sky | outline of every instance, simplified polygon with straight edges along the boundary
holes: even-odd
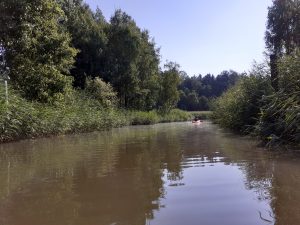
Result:
[[[98,5],[108,21],[116,9],[121,9],[129,14],[136,22],[139,27],[149,30],[150,34],[154,39],[157,45],[160,49],[162,65],[168,60],[176,62],[180,65],[182,70],[186,71],[189,76],[201,74],[205,75],[209,73],[216,75],[222,71],[231,69],[240,72],[245,72],[249,71],[254,60],[259,62],[264,59],[263,52],[265,51],[264,36],[268,11],[266,10],[271,4],[273,0],[85,0],[94,11]]]

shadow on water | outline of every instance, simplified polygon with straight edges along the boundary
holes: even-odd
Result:
[[[252,140],[227,133],[206,121],[200,125],[184,123],[161,124],[150,126],[127,127],[105,132],[24,141],[0,145],[0,225],[7,225],[53,225],[67,224],[106,225],[137,225],[216,224],[274,224],[278,225],[285,224],[293,225],[300,224],[300,159],[299,155],[270,152],[256,146]]]

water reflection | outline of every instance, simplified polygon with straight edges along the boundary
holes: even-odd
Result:
[[[41,225],[77,224],[118,225],[136,225],[155,224],[159,225],[206,224],[245,224],[286,224],[295,225],[300,223],[300,160],[299,156],[267,152],[259,148],[250,140],[232,135],[209,123],[205,123],[200,126],[195,126],[189,123],[175,123],[146,126],[128,127],[105,132],[25,141],[0,145],[0,225]]]

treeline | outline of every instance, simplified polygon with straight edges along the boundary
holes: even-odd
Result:
[[[203,77],[188,77],[180,68],[178,64],[170,62],[161,70],[160,65],[160,55],[159,50],[149,32],[138,27],[134,20],[127,13],[117,9],[108,22],[98,7],[94,13],[82,0],[3,0],[0,4],[0,54],[2,58],[1,70],[9,73],[13,87],[26,99],[51,104],[63,101],[65,97],[75,90],[82,90],[93,98],[97,97],[100,102],[105,102],[109,105],[117,105],[126,109],[147,111],[156,109],[162,112],[168,112],[175,107],[187,110],[207,110],[209,106],[209,100],[218,96],[236,81],[238,74],[233,71],[226,71],[215,77],[209,74]],[[104,94],[94,96],[97,88]],[[112,88],[104,88],[103,82]],[[90,85],[95,90],[90,92]]]
[[[159,66],[160,62],[159,50],[150,36],[148,31],[140,29],[129,15],[117,9],[109,21],[106,21],[99,8],[94,12],[81,0],[22,0],[18,1],[4,0],[0,3],[0,35],[1,56],[6,60],[2,64],[2,70],[7,70],[14,88],[19,91],[24,98],[45,103],[51,103],[60,102],[75,89],[86,90],[89,85],[101,89],[100,82],[104,81],[114,89],[107,88],[107,91],[116,93],[119,106],[126,109],[145,110],[159,109],[166,112],[175,107],[179,98],[178,86],[180,81],[180,73],[178,65],[174,63],[168,63],[162,71]],[[102,103],[106,99],[99,99]],[[87,94],[93,94],[89,90]]]
[[[230,87],[234,85],[243,75],[231,70],[229,71],[222,71],[219,75],[215,76],[208,74],[202,77],[202,75],[194,76],[190,77],[183,73],[182,77],[182,81],[179,86],[180,94],[180,99],[178,103],[178,108],[185,110],[192,111],[205,111],[210,109],[211,101],[217,97],[218,97]]]
[[[249,133],[257,135],[270,145],[275,144],[284,144],[299,145],[300,141],[300,13],[300,2],[291,0],[273,0],[273,5],[269,8],[266,35],[265,38],[268,58],[270,63],[255,65],[252,71],[224,94],[220,98],[216,100],[214,114],[215,121],[226,127],[230,128],[243,133]]]
[[[99,8],[94,12],[81,0],[1,0],[0,5],[0,73],[1,78],[0,93],[0,142],[23,138],[97,130],[131,124],[150,124],[160,122],[185,121],[191,118],[191,114],[175,109],[180,96],[179,87],[182,72],[177,63],[167,62],[164,69],[160,69],[160,57],[159,50],[149,32],[138,27],[133,19],[127,14],[118,9],[107,22]],[[1,80],[8,81],[8,99],[6,99],[7,90]]]

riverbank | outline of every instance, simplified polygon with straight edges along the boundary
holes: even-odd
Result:
[[[122,110],[115,107],[104,107],[95,100],[90,98],[82,93],[78,92],[74,92],[71,96],[67,97],[64,102],[53,104],[43,104],[36,102],[27,101],[16,92],[10,90],[9,101],[8,105],[2,97],[0,103],[0,143],[14,141],[24,139],[66,134],[75,133],[79,133],[97,131],[128,125],[144,125],[167,122],[173,122],[186,121],[193,118],[193,112],[188,112],[177,109],[172,110],[166,114],[162,114],[154,110],[150,112]],[[5,96],[3,88],[0,88],[0,96]]]
[[[283,57],[278,63],[278,69],[279,82],[277,88],[272,87],[272,80],[267,71],[260,68],[253,68],[249,75],[242,78],[226,92],[214,102],[213,109],[212,120],[221,126],[241,134],[257,136],[267,147],[282,146],[291,146],[299,149],[300,143],[300,90],[299,82],[300,76],[300,71],[299,62],[300,52],[296,52],[295,55]]]

